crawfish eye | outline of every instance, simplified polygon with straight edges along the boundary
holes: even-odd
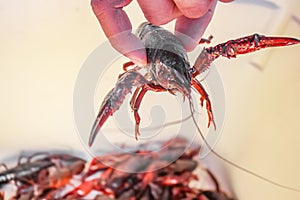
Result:
[[[195,69],[193,68],[189,68],[188,70],[189,74],[193,74],[195,71]]]

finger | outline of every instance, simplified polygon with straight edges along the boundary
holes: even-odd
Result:
[[[92,0],[91,3],[92,8],[105,34],[114,48],[121,53],[128,57],[134,62],[139,65],[144,65],[147,63],[145,47],[141,42],[135,35],[131,33],[132,27],[129,19],[125,12],[121,9],[125,6],[129,4],[132,0],[118,0],[114,1],[108,0]]]
[[[195,19],[191,19],[186,17],[187,16],[182,16],[177,19],[175,27],[175,34],[179,39],[182,43],[184,47],[187,51],[192,51],[198,44],[210,21],[211,21],[216,4],[216,1],[215,1],[205,15],[199,18]]]
[[[111,44],[114,48],[125,56],[127,57],[137,65],[140,66],[144,66],[147,64],[147,60],[145,47],[143,43],[133,34],[129,31],[126,31],[108,38]]]
[[[180,16],[181,14],[175,4],[172,0],[151,0],[153,1],[145,0],[138,0],[138,2],[143,12],[146,19],[151,23],[155,25],[160,25],[165,24]]]
[[[183,15],[188,18],[197,18],[201,17],[206,14],[211,7],[215,2],[217,0],[174,0],[175,3],[178,8]]]

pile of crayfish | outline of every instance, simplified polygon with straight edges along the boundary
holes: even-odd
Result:
[[[133,200],[137,199],[146,200],[154,200],[158,199],[163,200],[234,200],[222,191],[216,177],[208,169],[204,168],[196,158],[200,150],[200,145],[194,145],[188,146],[187,140],[182,138],[175,138],[166,142],[158,143],[160,146],[160,151],[154,151],[144,148],[127,153],[114,153],[98,156],[94,158],[89,162],[84,159],[65,153],[45,154],[47,153],[36,153],[30,156],[19,158],[18,164],[14,167],[10,168],[6,168],[0,174],[0,199],[4,199],[7,188],[15,188],[11,198],[9,199],[42,199],[46,200],[53,199],[82,199],[111,200],[115,199],[122,200]],[[201,179],[206,185],[197,184]],[[202,169],[202,173],[198,172]]]

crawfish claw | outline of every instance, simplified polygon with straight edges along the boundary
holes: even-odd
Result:
[[[267,47],[274,47],[287,46],[291,45],[298,44],[300,43],[300,40],[295,38],[285,37],[269,37],[263,36],[261,39],[261,43]]]
[[[273,47],[289,46],[290,45],[299,44],[300,40],[295,38],[285,37],[279,37],[267,36],[256,34],[252,34],[254,35],[244,37],[237,39],[228,41],[210,48],[208,51],[215,55],[213,56],[216,58],[220,55],[221,55],[228,58],[235,58],[237,55],[242,54],[246,54],[252,52],[257,51],[264,48]]]
[[[211,111],[209,114],[208,112],[208,115],[209,119],[207,128],[208,128],[211,126],[211,122],[213,124],[214,128],[215,131],[216,129],[216,125],[213,114],[212,113]]]
[[[132,70],[130,70],[125,73],[119,76],[119,78],[115,86],[108,94],[105,98],[100,108],[100,110],[92,128],[89,138],[88,144],[91,146],[95,140],[96,136],[105,122],[108,118],[109,116],[113,115],[114,112],[119,109],[124,100],[126,95],[131,92],[132,88],[135,87],[140,87],[145,84],[146,84],[146,80],[141,74],[136,71]]]
[[[93,143],[96,137],[102,126],[105,122],[109,116],[113,114],[113,111],[111,106],[111,102],[109,97],[111,94],[113,90],[111,90],[105,99],[103,103],[95,121],[92,128],[89,138],[89,145],[90,147]]]

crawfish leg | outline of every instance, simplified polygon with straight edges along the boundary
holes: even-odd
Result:
[[[139,128],[140,122],[140,116],[138,112],[138,110],[140,106],[142,100],[147,91],[149,90],[157,92],[163,92],[167,90],[158,85],[150,84],[146,84],[141,87],[136,89],[135,93],[134,93],[133,97],[130,102],[131,107],[134,113],[135,123],[136,121],[135,130],[135,135],[137,141],[140,134]]]
[[[148,82],[147,81],[140,73],[139,73],[135,71],[127,71],[119,77],[119,79],[116,84],[115,86],[108,94],[105,98],[100,108],[100,110],[95,121],[89,137],[89,145],[91,146],[97,134],[109,116],[113,115],[114,112],[119,109],[119,108],[123,102],[127,94],[131,92],[133,86],[134,87],[140,87]]]
[[[137,87],[133,95],[132,96],[131,100],[130,101],[130,105],[133,112],[134,110],[134,105],[137,98],[137,97],[141,91],[142,89],[142,87],[138,87],[138,89]]]
[[[123,64],[123,69],[124,71],[128,71],[128,68],[134,65],[136,65],[131,61],[127,62]]]
[[[207,39],[205,38],[201,38],[198,44],[210,44],[213,38],[213,37],[211,34]]]
[[[138,112],[138,110],[140,106],[141,101],[145,94],[148,90],[148,89],[144,87],[141,87],[136,89],[132,98],[130,102],[131,107],[134,113],[135,123],[135,137],[137,141],[140,134],[139,129],[140,120],[140,116]]]
[[[202,107],[203,105],[204,100],[206,100],[206,106],[208,117],[208,128],[209,128],[211,123],[213,123],[215,129],[216,129],[216,125],[215,123],[213,114],[212,109],[211,103],[207,93],[199,81],[196,80],[198,79],[192,78],[192,85],[198,92],[201,96],[200,100],[201,104]]]

